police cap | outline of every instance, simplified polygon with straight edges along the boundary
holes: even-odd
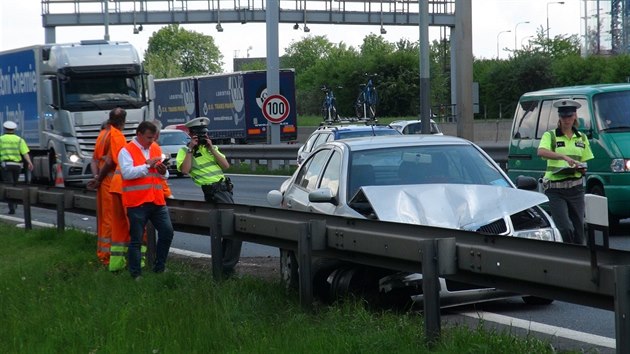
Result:
[[[11,121],[7,121],[3,123],[3,126],[4,128],[9,130],[13,130],[17,128],[17,124],[15,122]]]
[[[199,132],[203,131],[203,132],[207,131],[208,125],[211,121],[206,117],[200,117],[193,119],[186,123],[185,125],[190,131]]]
[[[580,103],[574,100],[568,99],[563,99],[559,100],[556,100],[553,104],[554,107],[558,109],[558,113],[561,117],[564,116],[571,116],[575,111],[576,113],[577,109],[581,107]]]

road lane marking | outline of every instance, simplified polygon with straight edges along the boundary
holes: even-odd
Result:
[[[461,315],[486,321],[489,321],[505,325],[524,329],[554,336],[587,343],[594,345],[615,349],[616,347],[616,341],[615,339],[573,330],[565,328],[548,325],[541,323],[520,319],[498,314],[482,311],[469,311],[460,313]]]

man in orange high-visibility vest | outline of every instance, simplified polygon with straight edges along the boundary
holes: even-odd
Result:
[[[121,149],[118,156],[119,166],[122,177],[122,199],[127,211],[130,239],[128,250],[128,266],[130,274],[135,280],[141,276],[141,250],[144,231],[147,222],[151,221],[157,232],[158,237],[155,261],[153,265],[153,271],[157,273],[164,272],[167,258],[174,233],[165,199],[163,188],[163,180],[168,179],[168,169],[162,162],[163,158],[161,148],[154,142],[157,132],[157,127],[151,122],[145,121],[140,123],[136,130],[136,137]]]
[[[110,122],[106,120],[97,138],[92,158],[91,167],[94,178],[88,182],[87,187],[90,189],[97,189],[97,257],[105,265],[109,265],[111,250],[110,251],[111,235],[112,205],[111,196],[109,190],[113,173],[113,163],[109,155],[110,143]]]

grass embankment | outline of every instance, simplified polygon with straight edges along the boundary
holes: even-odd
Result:
[[[0,222],[0,353],[293,353],[423,353],[551,353],[550,347],[535,339],[521,340],[507,334],[491,333],[458,327],[443,329],[443,341],[432,350],[426,349],[423,336],[423,319],[418,315],[367,311],[356,301],[333,307],[322,307],[311,314],[300,309],[297,293],[286,294],[279,283],[251,277],[239,277],[219,283],[213,281],[208,271],[174,259],[169,262],[169,272],[162,274],[145,273],[140,282],[134,282],[126,271],[113,275],[95,261],[95,236],[76,231],[68,231],[61,235],[50,229],[25,231]]]

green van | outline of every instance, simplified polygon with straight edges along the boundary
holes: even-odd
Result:
[[[614,226],[621,219],[630,217],[630,84],[600,84],[594,85],[554,88],[527,93],[521,96],[514,115],[508,154],[508,175],[514,182],[519,175],[530,176],[541,179],[546,169],[546,162],[537,156],[537,149],[544,131],[557,128],[558,117],[557,110],[551,106],[556,99],[574,99],[583,105],[578,110],[579,130],[587,135],[595,158],[589,161],[586,179],[586,192],[607,197],[608,203],[610,226]]]

